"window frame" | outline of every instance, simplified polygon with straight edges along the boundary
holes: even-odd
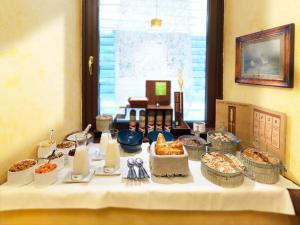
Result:
[[[95,130],[96,118],[98,111],[98,105],[99,59],[99,0],[83,0],[82,3],[82,125],[83,129],[88,123],[92,124],[92,130]],[[212,128],[215,126],[215,105],[216,99],[223,99],[223,35],[224,13],[224,0],[207,0],[207,26],[206,59],[206,89],[205,102],[206,106],[205,115],[205,122],[207,123],[207,127]],[[92,65],[93,75],[89,75],[89,63],[88,61],[90,56],[94,56],[94,61]]]

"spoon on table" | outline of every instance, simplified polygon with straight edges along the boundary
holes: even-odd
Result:
[[[150,178],[150,177],[147,172],[143,166],[143,160],[141,158],[137,158],[135,161],[135,163],[138,168],[138,178],[141,179]]]
[[[128,172],[127,179],[133,180],[131,179],[137,179],[137,175],[134,168],[135,164],[135,163],[134,159],[131,158],[127,160],[127,165],[129,169]]]

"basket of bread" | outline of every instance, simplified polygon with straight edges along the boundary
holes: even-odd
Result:
[[[151,173],[156,176],[166,176],[170,177],[175,176],[186,176],[189,174],[188,157],[188,152],[184,149],[183,144],[179,141],[166,142],[164,136],[160,133],[157,138],[157,141],[152,143],[150,149],[150,163]]]
[[[250,147],[248,147],[241,152],[240,157],[241,160],[247,169],[252,175],[255,181],[262,183],[271,184],[272,184],[276,183],[279,179],[280,172],[285,169],[282,165],[278,157],[268,152],[264,151],[259,151],[254,148]]]

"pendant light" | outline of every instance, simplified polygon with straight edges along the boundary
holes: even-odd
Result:
[[[156,15],[155,15],[156,17],[152,19],[151,20],[151,28],[156,29],[160,29],[162,26],[162,20],[157,17],[158,6],[157,1],[159,0],[156,0]]]

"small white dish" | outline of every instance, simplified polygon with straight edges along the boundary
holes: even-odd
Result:
[[[72,141],[64,141],[61,143],[57,145],[57,149],[56,152],[60,152],[64,154],[64,155],[68,155],[69,151],[75,149],[76,147],[75,143]],[[72,146],[64,148],[59,147],[60,145],[60,144],[64,144],[62,143],[68,143]]]
[[[92,178],[95,172],[95,171],[94,167],[93,169],[90,169],[90,173],[89,174],[85,176],[78,174],[73,174],[70,170],[64,178],[63,182],[66,183],[86,183],[90,182],[90,181]]]
[[[77,135],[83,132],[77,132],[75,133],[74,133],[70,135],[66,138],[68,141],[72,141],[75,142],[76,140],[75,136],[76,138],[76,134]],[[91,137],[92,139],[92,135],[89,133],[87,133],[87,139],[88,141]]]
[[[107,168],[104,166],[99,166],[101,167],[97,167],[95,171],[95,175],[98,176],[116,176],[121,175],[121,173],[120,169]]]
[[[8,171],[7,174],[7,184],[10,185],[20,186],[28,184],[32,182],[34,177],[34,171],[36,167],[37,163],[34,159],[27,159],[35,162],[35,165],[24,170],[14,172]],[[25,160],[21,160],[17,162],[15,163],[18,163],[23,161]]]

